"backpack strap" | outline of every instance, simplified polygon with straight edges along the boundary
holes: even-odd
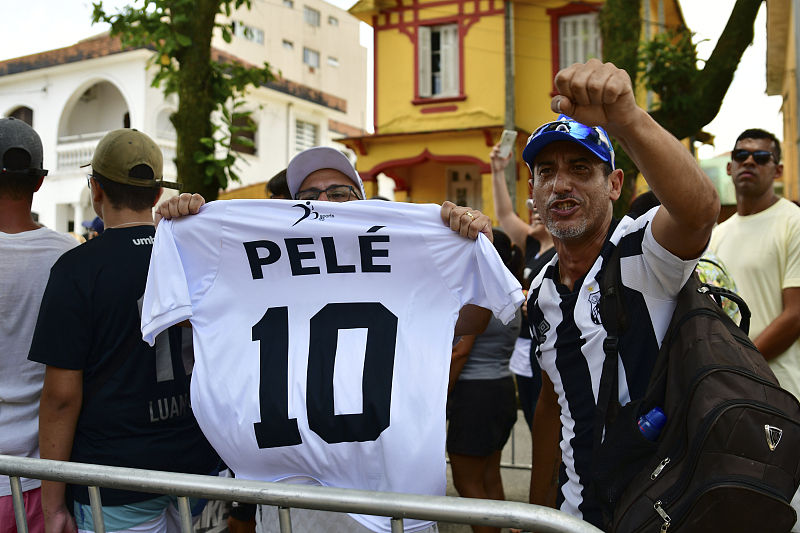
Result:
[[[607,424],[615,419],[620,407],[618,396],[618,348],[620,335],[627,327],[627,318],[624,307],[620,260],[620,247],[616,245],[608,260],[600,283],[601,289],[601,296],[599,309],[602,324],[607,333],[602,347],[605,355],[599,387],[594,428],[594,451],[598,449],[602,440],[603,430]]]

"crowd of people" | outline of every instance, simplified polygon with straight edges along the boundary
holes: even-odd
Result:
[[[737,214],[717,226],[720,204],[716,189],[684,146],[637,105],[628,74],[609,63],[592,60],[558,72],[551,108],[558,118],[535,129],[521,154],[531,174],[530,222],[516,215],[503,173],[515,156],[502,157],[498,144],[489,154],[497,229],[481,211],[447,202],[439,208],[367,201],[360,176],[343,153],[321,146],[303,151],[266,184],[271,203],[213,202],[188,192],[159,203],[164,186],[162,153],[148,135],[129,128],[110,132],[97,144],[87,181],[97,219],[85,223],[87,243],[37,225],[31,214],[32,198],[46,178],[39,135],[20,119],[0,118],[0,454],[213,475],[226,466],[242,478],[405,492],[443,493],[445,448],[457,491],[464,497],[505,499],[499,459],[521,409],[533,438],[530,502],[553,507],[603,528],[603,508],[592,489],[592,448],[606,333],[597,307],[606,260],[619,248],[626,305],[634,323],[620,337],[618,398],[621,405],[643,396],[679,291],[696,269],[706,281],[735,289],[753,310],[751,337],[785,389],[800,397],[800,208],[774,193],[773,182],[782,176],[780,141],[767,131],[747,128],[736,141],[728,168],[736,190]],[[94,530],[87,488],[55,482],[22,479],[29,532],[58,533]],[[105,531],[177,532],[179,514],[173,497],[101,488]],[[379,531],[386,525],[372,517],[293,509],[295,531]],[[610,135],[623,147],[651,187],[620,221],[612,216],[623,182]],[[233,532],[278,530],[277,508],[234,505],[229,524]],[[8,478],[0,475],[0,533],[16,532]],[[434,522],[407,520],[410,530],[436,532]],[[250,362],[240,357],[250,349],[259,354]],[[500,530],[474,525],[475,533]]]

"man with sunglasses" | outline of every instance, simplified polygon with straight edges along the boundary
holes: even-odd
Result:
[[[737,212],[713,231],[710,248],[725,262],[752,314],[750,336],[771,367],[782,386],[800,398],[800,274],[800,209],[790,201],[775,194],[773,184],[783,173],[780,144],[773,134],[760,129],[748,129],[738,136],[726,170],[733,180],[737,201]]]
[[[596,398],[605,356],[603,346],[606,335],[597,309],[605,263],[617,246],[621,253],[621,272],[627,315],[632,321],[622,334],[619,344],[619,400],[622,405],[643,396],[663,337],[674,309],[676,297],[706,247],[720,207],[715,188],[684,146],[636,104],[628,73],[611,64],[593,60],[561,70],[554,79],[558,95],[550,102],[553,112],[563,113],[556,121],[543,125],[532,134],[522,155],[532,173],[533,198],[538,211],[552,235],[557,254],[530,284],[527,309],[537,361],[543,370],[543,384],[534,418],[531,502],[553,506],[603,528],[603,508],[593,493],[592,459]],[[613,220],[613,203],[620,195],[624,173],[615,167],[614,154],[606,129],[620,142],[663,204],[636,219]]]

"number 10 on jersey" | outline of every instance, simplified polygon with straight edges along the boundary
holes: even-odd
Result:
[[[379,302],[331,303],[326,305],[309,320],[310,332],[306,384],[306,408],[309,428],[328,443],[375,441],[389,425],[392,385],[397,329],[397,317]],[[259,400],[261,421],[254,423],[254,430],[259,448],[270,448],[302,444],[296,418],[290,419],[288,413],[288,381],[289,333],[288,307],[270,307],[252,329],[252,340],[259,343],[260,363]],[[334,372],[339,330],[356,328],[367,329],[367,338],[362,377],[363,413],[335,415],[334,407]]]

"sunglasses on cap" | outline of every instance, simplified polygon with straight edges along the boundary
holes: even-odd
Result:
[[[545,124],[536,129],[531,136],[531,140],[544,133],[556,131],[566,133],[571,137],[587,145],[592,145],[597,147],[604,152],[608,154],[610,164],[614,169],[614,151],[610,141],[606,133],[600,127],[590,127],[578,122],[564,116],[558,120]]]
[[[773,153],[769,151],[763,150],[750,151],[745,149],[737,149],[732,152],[731,156],[732,160],[743,164],[751,155],[756,164],[761,165],[766,165],[771,160],[777,164],[778,162]]]

